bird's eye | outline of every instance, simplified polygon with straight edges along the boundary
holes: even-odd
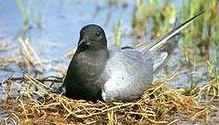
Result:
[[[100,36],[100,32],[96,32],[96,36],[99,37]]]

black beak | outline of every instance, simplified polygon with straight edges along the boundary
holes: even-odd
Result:
[[[79,49],[80,47],[84,47],[90,45],[90,44],[87,40],[83,39],[81,39],[78,44]]]

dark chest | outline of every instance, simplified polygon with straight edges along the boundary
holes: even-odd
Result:
[[[98,52],[80,53],[76,55],[73,59],[73,65],[74,73],[73,73],[76,80],[82,84],[96,84],[96,82],[98,82],[101,76],[102,71],[103,71],[106,64],[107,58],[107,53],[99,51],[100,52]]]

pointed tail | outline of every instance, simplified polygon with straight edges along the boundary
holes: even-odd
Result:
[[[166,43],[167,43],[168,40],[177,34],[183,29],[187,26],[195,19],[205,12],[204,10],[203,12],[201,12],[193,17],[189,19],[180,25],[175,28],[170,32],[167,34],[162,38],[158,41],[157,42],[155,45],[148,49],[151,51],[156,50],[160,47]]]

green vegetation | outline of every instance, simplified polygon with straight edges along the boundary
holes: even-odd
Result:
[[[148,34],[152,36],[152,38],[164,35],[169,29],[171,23],[173,23],[175,18],[179,18],[181,22],[187,19],[204,10],[207,12],[199,18],[200,19],[195,20],[189,28],[186,28],[184,34],[182,38],[183,43],[182,44],[184,53],[186,58],[189,63],[195,59],[196,61],[205,60],[214,60],[214,64],[218,60],[218,56],[219,36],[216,34],[219,34],[219,26],[218,19],[219,21],[219,16],[217,11],[219,7],[219,2],[216,0],[208,0],[210,1],[202,0],[198,1],[194,0],[180,0],[180,3],[174,7],[172,4],[173,0],[164,0],[166,1],[156,0],[154,1],[150,0],[147,2],[143,2],[143,0],[136,0],[136,6],[133,15],[132,25],[134,30],[133,29],[133,34],[139,37],[142,37]],[[146,29],[150,29],[151,27],[152,31],[147,32]],[[211,53],[214,53],[212,58]],[[215,48],[212,51],[211,48]]]
[[[157,37],[167,32],[169,28],[171,23],[174,23],[174,20],[176,15],[176,11],[174,7],[171,3],[171,0],[162,1],[160,0],[149,0],[146,4],[146,1],[144,4],[143,0],[136,0],[136,5],[134,10],[133,15],[132,25],[134,29],[134,35],[137,35],[137,37],[142,37],[146,34],[147,35],[151,35],[153,39],[154,38]],[[148,29],[151,28],[152,30],[148,32],[147,33],[145,29]]]
[[[121,32],[122,33],[121,29],[122,31],[123,22],[120,20],[118,24],[116,24],[118,25],[114,27],[114,42],[113,42],[115,47],[116,45],[117,47],[121,45],[121,34],[122,36]]]
[[[29,13],[27,7],[26,8],[24,0],[15,0],[19,8],[23,15],[24,19],[24,25],[26,28],[29,24]]]
[[[181,22],[187,19],[204,10],[207,12],[201,16],[197,19],[188,27],[183,31],[182,43],[178,46],[182,47],[185,59],[186,59],[186,64],[194,69],[200,65],[204,66],[204,65],[208,65],[209,69],[209,73],[211,74],[211,79],[208,86],[206,88],[205,93],[211,93],[214,95],[218,95],[218,88],[219,84],[218,80],[219,68],[218,70],[219,64],[219,34],[219,21],[218,23],[219,17],[218,13],[219,3],[217,0],[208,0],[210,1],[202,0],[197,1],[195,0],[180,0],[180,3],[174,7],[172,4],[173,0],[164,0],[166,1],[156,0],[154,1],[150,0],[146,2],[142,0],[136,0],[136,5],[135,9],[133,13],[133,19],[132,23],[133,29],[133,34],[138,37],[142,37],[146,34],[150,34],[152,38],[164,35],[169,30],[170,24],[174,22],[172,18],[179,18]],[[190,94],[197,90],[197,82],[199,78],[191,80],[191,86],[189,92]],[[146,29],[148,29],[151,28],[152,32],[148,33]],[[203,62],[209,62],[203,65]]]
[[[38,28],[42,28],[44,16],[47,12],[47,8],[48,2],[43,2],[39,4],[39,1],[38,3],[35,1],[16,0],[15,0],[17,5],[21,12],[23,16],[23,22],[24,30],[28,30],[29,27],[30,29],[30,24],[31,26],[34,22]]]

